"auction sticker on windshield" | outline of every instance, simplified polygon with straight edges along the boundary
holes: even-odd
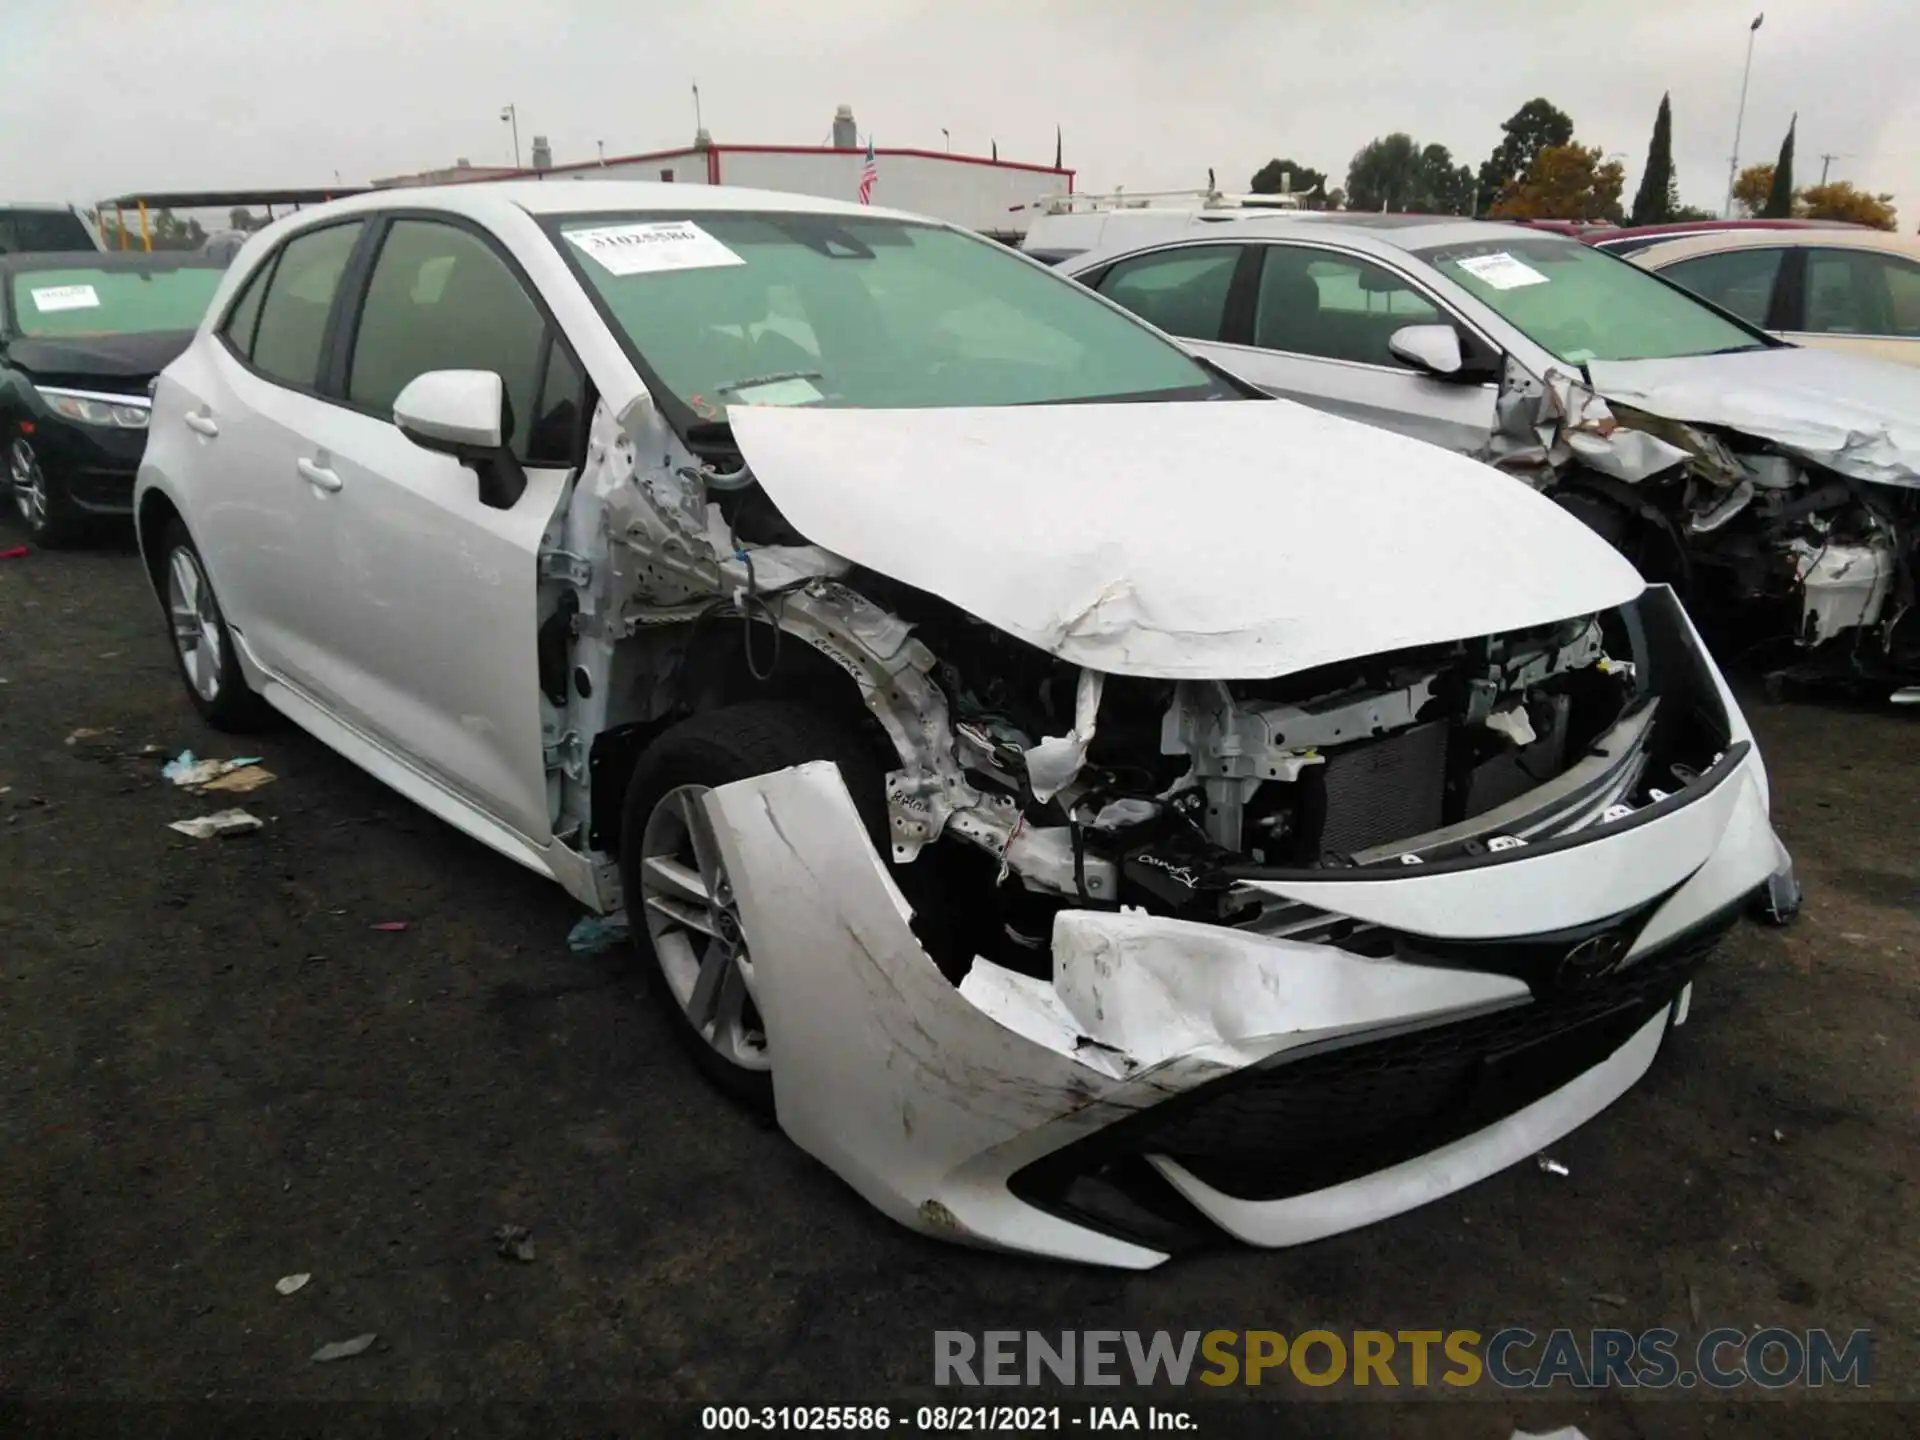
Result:
[[[89,284],[76,284],[62,286],[32,289],[30,293],[35,306],[42,313],[88,308],[97,308],[100,302],[93,286]]]
[[[1457,263],[1460,268],[1494,289],[1507,290],[1547,282],[1549,278],[1505,251],[1489,254],[1462,258]]]
[[[742,258],[690,220],[674,222],[631,223],[564,232],[565,238],[615,276],[745,264]]]

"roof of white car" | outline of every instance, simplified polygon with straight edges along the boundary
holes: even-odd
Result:
[[[1240,216],[1217,230],[1201,228],[1178,235],[1180,241],[1227,235],[1238,241],[1247,238],[1316,240],[1344,244],[1365,252],[1416,251],[1432,247],[1520,239],[1577,245],[1580,241],[1548,231],[1504,223],[1447,217],[1341,212],[1320,212],[1309,215]],[[1166,243],[1169,236],[1117,243],[1075,257],[1060,268],[1076,274],[1116,256]]]
[[[1920,237],[1868,229],[1801,229],[1771,230],[1752,229],[1715,231],[1675,238],[1650,245],[1626,257],[1647,268],[1659,269],[1678,260],[1736,249],[1763,248],[1839,248],[1877,251],[1920,259]]]
[[[804,195],[739,187],[636,181],[555,181],[493,181],[441,186],[384,188],[334,203],[326,209],[339,212],[406,207],[441,209],[482,219],[509,206],[534,215],[650,212],[689,215],[705,212],[775,212],[859,216],[917,220],[924,218],[900,211]]]

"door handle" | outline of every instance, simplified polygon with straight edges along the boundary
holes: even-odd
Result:
[[[198,414],[189,411],[183,417],[187,426],[198,434],[210,438],[217,437],[220,432],[217,424],[210,413]]]
[[[317,488],[329,492],[338,492],[344,483],[335,471],[306,458],[301,458],[296,461],[296,467],[301,477]]]

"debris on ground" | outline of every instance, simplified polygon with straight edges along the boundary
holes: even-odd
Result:
[[[1541,1154],[1536,1157],[1536,1162],[1538,1169],[1545,1173],[1564,1178],[1570,1175],[1570,1169],[1563,1163],[1545,1154]]]
[[[348,1339],[323,1345],[312,1354],[312,1361],[324,1363],[358,1356],[370,1348],[377,1337],[376,1333],[365,1333]]]
[[[1510,1440],[1588,1440],[1583,1431],[1574,1426],[1565,1426],[1550,1432],[1542,1432],[1538,1433],[1515,1430]]]
[[[282,1296],[292,1295],[307,1285],[311,1278],[310,1273],[301,1272],[284,1276],[275,1282],[275,1289]]]
[[[31,554],[30,548],[24,545],[17,545],[0,551],[0,560],[22,558]]]
[[[570,930],[566,941],[575,954],[586,955],[596,954],[628,939],[630,935],[630,925],[624,911],[605,916],[587,915],[580,918]]]
[[[204,792],[237,793],[249,793],[274,781],[276,777],[272,772],[258,765],[246,764],[230,770],[219,777],[199,787]]]
[[[235,808],[222,811],[206,816],[172,822],[168,828],[189,837],[199,839],[229,836],[252,832],[263,828],[264,822],[242,809]]]
[[[536,1258],[535,1246],[526,1227],[512,1224],[503,1224],[494,1231],[491,1237],[495,1244],[496,1251],[501,1257],[524,1262],[533,1262]]]
[[[65,739],[65,745],[71,747],[82,742],[98,739],[109,735],[114,732],[107,728],[98,728],[82,727],[72,731]]]
[[[1618,1307],[1624,1307],[1628,1302],[1625,1296],[1609,1292],[1595,1292],[1590,1297],[1591,1302]]]
[[[409,927],[410,922],[401,920],[377,922],[370,926],[371,930],[390,933],[406,931]]]
[[[163,776],[177,786],[193,789],[252,789],[274,778],[269,771],[258,771],[264,778],[250,784],[240,785],[223,784],[229,777],[259,766],[260,757],[243,757],[229,760],[197,759],[191,750],[185,750],[163,766]]]
[[[1785,1143],[1787,1137],[1784,1131],[1778,1128],[1774,1128],[1771,1133],[1771,1138],[1775,1144]]]
[[[1686,1284],[1686,1294],[1690,1318],[1693,1325],[1697,1328],[1701,1323],[1701,1309],[1697,1290],[1690,1279]]]

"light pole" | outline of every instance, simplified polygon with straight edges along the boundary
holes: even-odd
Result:
[[[516,107],[510,103],[501,110],[500,119],[504,122],[509,123],[512,129],[514,162],[515,169],[521,168],[521,155],[517,129],[517,114]]]
[[[946,152],[951,153],[951,146],[950,133],[946,127],[942,127],[942,133],[945,144]]]
[[[605,164],[604,147],[604,139],[596,140],[598,156],[598,162],[603,168]]]
[[[1723,208],[1725,218],[1731,218],[1734,188],[1737,176],[1739,151],[1755,36],[1764,19],[1763,11],[1752,20],[1749,29],[1749,37],[1734,139],[1733,152],[1730,158],[1729,175],[1726,198]]]

